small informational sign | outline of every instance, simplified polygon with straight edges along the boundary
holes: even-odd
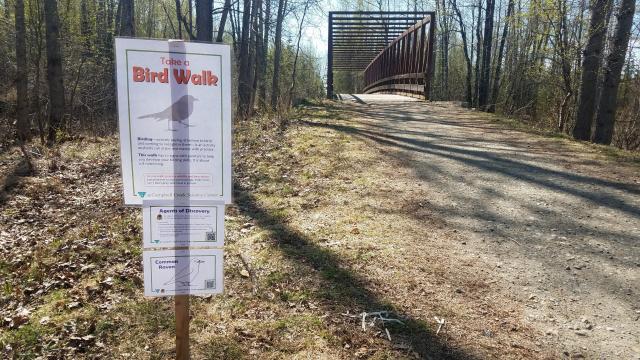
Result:
[[[229,45],[125,38],[115,38],[118,99],[118,108],[124,197],[126,205],[141,205],[144,199],[169,200],[221,200],[231,203],[231,62]]]
[[[187,205],[163,204],[157,204],[153,201],[145,201],[143,205],[143,239],[144,249],[154,248],[198,246],[203,247],[224,247],[224,203],[203,205],[191,204]]]
[[[188,250],[147,250],[143,252],[145,296],[192,295],[217,294],[223,291],[223,249],[190,249]]]

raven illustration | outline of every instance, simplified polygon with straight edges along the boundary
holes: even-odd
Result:
[[[189,287],[191,283],[195,280],[199,273],[200,265],[206,261],[201,260],[197,257],[190,261],[194,264],[193,265],[190,263],[175,274],[173,278],[164,283],[165,286],[175,284],[184,287]]]
[[[167,130],[171,130],[170,125],[172,121],[178,122],[186,127],[193,126],[186,123],[193,111],[193,106],[195,101],[199,100],[192,95],[184,95],[173,104],[162,111],[140,116],[137,119],[152,118],[158,121],[167,120]]]

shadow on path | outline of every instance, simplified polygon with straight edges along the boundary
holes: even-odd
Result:
[[[278,249],[289,258],[299,264],[315,271],[330,285],[333,296],[323,300],[329,302],[334,311],[338,310],[342,307],[356,311],[360,310],[371,311],[386,310],[392,312],[404,321],[405,326],[393,326],[392,347],[401,348],[407,343],[411,344],[412,350],[419,354],[422,359],[478,359],[462,350],[449,347],[440,338],[436,337],[433,331],[425,322],[398,311],[393,305],[385,302],[369,289],[370,283],[363,277],[347,268],[347,264],[335,253],[319,246],[310,238],[288,226],[280,218],[261,206],[253,194],[241,185],[235,183],[236,201],[240,210],[254,219],[259,227],[270,232],[273,238],[277,240]],[[359,326],[354,322],[353,326]]]
[[[361,104],[367,104],[366,102],[359,97],[353,94],[348,94],[355,99],[355,101]]]
[[[624,212],[635,217],[640,217],[640,208],[613,194],[584,190],[579,188],[580,185],[601,186],[613,190],[624,191],[633,194],[640,194],[640,187],[630,184],[614,182],[587,176],[554,170],[506,158],[499,154],[488,152],[435,144],[429,141],[371,131],[351,126],[318,123],[302,120],[305,125],[328,128],[366,138],[382,144],[406,150],[419,152],[458,161],[481,170],[497,173],[535,185],[562,192],[591,201],[599,205]],[[571,186],[553,181],[554,176],[573,183],[577,186]]]

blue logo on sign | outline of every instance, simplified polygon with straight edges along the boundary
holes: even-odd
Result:
[[[146,194],[146,192],[138,192],[138,194],[141,198],[145,198],[144,197]]]

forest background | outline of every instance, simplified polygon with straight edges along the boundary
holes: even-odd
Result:
[[[49,145],[79,135],[107,135],[116,132],[113,38],[119,36],[225,42],[232,45],[235,56],[235,95],[236,117],[243,119],[266,113],[282,118],[289,108],[305,99],[325,97],[326,39],[314,37],[327,32],[307,30],[326,27],[327,10],[401,10],[416,11],[435,10],[437,26],[431,100],[453,100],[477,109],[516,118],[536,128],[632,150],[640,149],[640,81],[638,64],[640,31],[635,0],[419,0],[400,1],[244,0],[205,1],[165,0],[3,0],[0,4],[0,137],[3,148],[20,141],[36,138]],[[362,88],[361,73],[339,73],[335,75],[336,91],[357,92]]]

